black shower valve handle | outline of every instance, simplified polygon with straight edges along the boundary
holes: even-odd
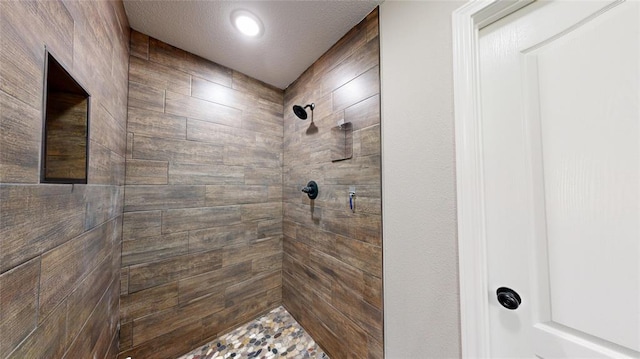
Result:
[[[309,181],[306,186],[302,188],[302,192],[306,193],[310,199],[314,199],[317,198],[318,194],[318,187],[316,182],[314,181]]]

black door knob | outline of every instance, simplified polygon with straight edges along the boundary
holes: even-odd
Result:
[[[496,290],[497,298],[498,302],[504,307],[508,309],[513,310],[517,309],[521,303],[521,298],[518,293],[511,289],[506,287],[501,287]]]

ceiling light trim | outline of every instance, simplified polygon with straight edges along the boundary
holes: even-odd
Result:
[[[231,22],[234,27],[243,35],[247,37],[254,38],[258,38],[264,34],[264,26],[260,18],[251,12],[245,9],[237,9],[231,12]]]

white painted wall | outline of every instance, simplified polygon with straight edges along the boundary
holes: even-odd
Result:
[[[460,339],[454,147],[454,129],[452,77],[451,12],[464,3],[449,1],[431,1],[415,2],[386,0],[380,7],[382,125],[382,150],[384,295],[385,358],[390,359],[423,358],[460,358]]]

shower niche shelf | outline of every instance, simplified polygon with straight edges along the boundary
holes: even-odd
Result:
[[[336,126],[331,129],[331,160],[334,162],[350,159],[353,155],[353,127],[351,122],[346,122],[342,121]]]
[[[41,163],[41,183],[87,183],[89,118],[90,106],[90,95],[52,55],[49,51],[45,49],[44,93],[43,98],[43,129]]]

